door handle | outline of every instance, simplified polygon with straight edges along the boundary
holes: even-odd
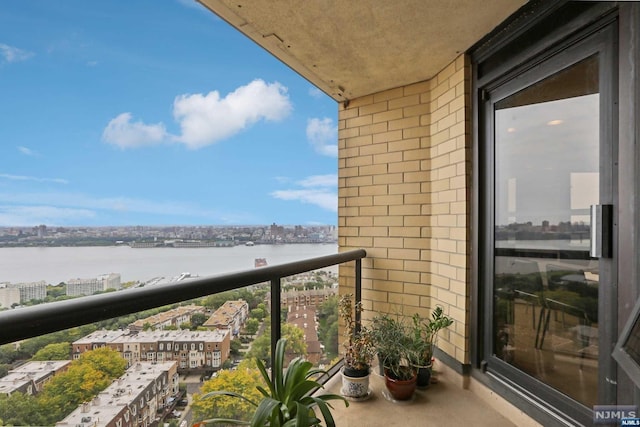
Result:
[[[590,210],[590,256],[594,258],[611,258],[613,255],[612,245],[613,219],[613,205],[605,204],[601,205],[591,205]]]

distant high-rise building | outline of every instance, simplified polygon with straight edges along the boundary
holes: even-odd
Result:
[[[71,279],[65,283],[67,284],[66,292],[67,296],[72,296],[91,295],[97,292],[102,292],[108,289],[113,289],[117,290],[121,289],[120,274],[111,273],[101,275],[95,278],[83,279]]]
[[[40,281],[38,282],[7,284],[7,288],[14,288],[19,289],[20,295],[20,303],[27,302],[33,300],[42,300],[46,298],[46,289],[47,283],[44,281]]]
[[[0,309],[11,308],[15,304],[20,304],[20,290],[16,288],[10,287],[8,283],[0,283]]]

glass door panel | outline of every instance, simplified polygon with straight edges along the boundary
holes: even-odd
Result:
[[[600,107],[598,57],[594,55],[499,101],[494,106],[495,163],[494,178],[494,290],[493,352],[499,358],[589,407],[597,403],[598,369],[598,303],[599,261],[589,257],[590,221],[589,206],[599,203],[600,162],[599,119]]]

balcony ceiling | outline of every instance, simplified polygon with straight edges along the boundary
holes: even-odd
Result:
[[[342,101],[425,80],[430,79],[524,4],[527,0],[356,0],[197,0],[210,9],[337,101]]]

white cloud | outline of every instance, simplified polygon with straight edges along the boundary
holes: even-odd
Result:
[[[312,187],[331,187],[336,188],[338,179],[336,174],[327,174],[325,175],[317,175],[308,177],[298,182],[298,184],[305,188]]]
[[[310,176],[296,183],[303,189],[296,189],[278,190],[271,193],[271,196],[277,199],[291,201],[297,201],[308,204],[313,204],[330,211],[337,212],[338,199],[336,190],[337,186],[337,175],[333,174],[321,175]]]
[[[305,190],[280,190],[272,192],[271,195],[277,199],[286,200],[295,200],[304,203],[313,204],[330,211],[337,212],[337,194],[326,190],[320,190],[309,189]]]
[[[69,182],[68,180],[59,178],[43,178],[30,176],[16,175],[0,173],[0,178],[15,181],[26,181],[45,182],[49,182],[63,184],[68,184]]]
[[[229,137],[243,130],[261,119],[268,121],[276,121],[285,118],[290,112],[292,107],[287,94],[287,89],[277,82],[268,84],[261,80],[257,79],[245,86],[241,86],[222,99],[218,91],[210,91],[207,95],[197,94],[178,96],[174,102],[174,117],[179,123],[183,133],[175,139],[194,149],[212,144]]]
[[[164,142],[168,137],[164,124],[160,123],[148,125],[140,121],[136,122],[131,122],[132,114],[127,112],[119,115],[110,121],[103,132],[103,140],[111,144],[117,145],[122,148],[136,147],[149,145],[153,145]]]
[[[33,150],[23,146],[17,146],[18,150],[23,154],[29,156],[37,156],[38,154],[37,152]]]
[[[4,58],[4,61],[8,63],[23,61],[28,59],[34,55],[32,52],[27,51],[14,47],[4,44],[0,43],[0,57]]]
[[[308,92],[311,97],[316,98],[321,98],[327,95],[317,87],[311,87]]]
[[[307,125],[306,134],[309,141],[314,148],[315,151],[323,155],[337,157],[338,153],[337,140],[337,136],[338,130],[332,119],[328,118],[319,119],[317,118],[308,119]]]
[[[13,205],[0,205],[0,224],[10,224],[13,226],[32,226],[35,224],[48,224],[52,225],[65,224],[71,224],[95,217],[96,215],[94,211],[87,209],[61,208],[53,206],[39,205],[35,206]]]
[[[213,144],[240,132],[259,121],[277,121],[287,117],[293,108],[287,94],[287,88],[276,82],[269,84],[257,79],[235,90],[222,99],[218,91],[213,91],[206,94],[187,94],[176,97],[174,101],[173,114],[181,129],[181,135],[169,135],[163,123],[147,125],[140,121],[132,122],[132,113],[123,113],[111,120],[103,132],[103,141],[125,148],[155,145],[165,142],[176,142],[185,144],[192,149],[196,149]]]
[[[98,62],[94,60],[90,61],[89,61],[85,64],[90,67],[94,67],[98,65]]]
[[[177,216],[182,215],[193,217],[212,217],[218,213],[209,210],[205,210],[191,203],[179,201],[155,201],[122,197],[95,197],[83,194],[66,192],[24,193],[10,192],[12,193],[0,193],[0,203],[18,205],[35,205],[56,206],[60,208],[82,209],[96,211],[103,210],[103,211],[143,213],[147,214]]]

